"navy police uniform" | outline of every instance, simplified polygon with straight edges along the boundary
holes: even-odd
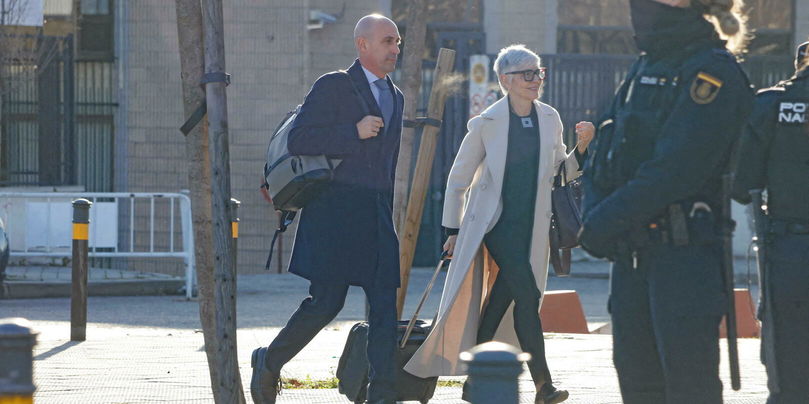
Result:
[[[770,312],[774,318],[762,318],[765,327],[774,327],[774,341],[761,341],[774,344],[774,358],[767,358],[762,349],[763,360],[770,376],[770,395],[768,403],[809,403],[809,120],[807,116],[809,105],[809,66],[805,66],[790,79],[758,93],[753,111],[739,147],[733,198],[742,203],[750,203],[749,189],[766,189],[768,218],[770,223],[767,246],[768,256],[766,279],[772,305]],[[772,377],[774,369],[778,379]]]
[[[722,385],[718,377],[719,355],[719,325],[726,303],[721,267],[721,182],[730,160],[732,145],[738,138],[753,101],[745,74],[709,25],[698,15],[676,22],[678,43],[666,43],[656,37],[645,37],[646,42],[667,45],[647,50],[634,64],[604,118],[599,122],[594,146],[584,172],[584,226],[580,236],[583,247],[593,255],[613,260],[609,305],[613,329],[613,357],[624,403],[722,403]]]

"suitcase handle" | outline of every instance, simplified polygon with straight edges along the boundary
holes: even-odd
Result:
[[[408,324],[400,344],[400,349],[404,349],[405,346],[419,315],[421,310],[433,287],[439,273],[445,262],[452,260],[448,256],[447,251],[444,251],[441,256],[441,259],[435,269],[432,277],[426,289],[421,298],[413,315]]]

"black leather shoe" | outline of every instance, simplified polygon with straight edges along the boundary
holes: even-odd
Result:
[[[267,348],[263,347],[253,351],[251,359],[252,375],[250,386],[251,390],[251,395],[255,404],[276,404],[276,396],[281,392],[281,382],[280,375],[276,375],[266,368],[265,359]]]
[[[537,393],[535,400],[535,404],[555,404],[560,403],[568,399],[569,395],[568,391],[564,390],[559,390],[550,384],[545,383],[542,387]]]

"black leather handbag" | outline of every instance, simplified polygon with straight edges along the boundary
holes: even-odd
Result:
[[[568,182],[566,171],[566,163],[562,162],[555,177],[551,194],[552,202],[552,214],[549,233],[550,247],[550,261],[557,276],[566,276],[570,275],[571,259],[571,250],[579,246],[578,234],[582,226],[581,204],[582,198],[582,190],[579,178]]]

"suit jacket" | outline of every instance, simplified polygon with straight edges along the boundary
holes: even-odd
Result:
[[[297,155],[315,155],[324,154],[342,159],[342,163],[336,168],[333,181],[301,211],[289,268],[291,272],[313,281],[338,282],[362,286],[398,287],[400,278],[398,243],[392,220],[393,186],[401,133],[404,99],[400,90],[387,78],[394,97],[394,112],[389,125],[376,137],[364,140],[359,139],[356,123],[365,117],[359,99],[364,100],[372,115],[382,116],[358,59],[347,71],[360,93],[354,91],[344,72],[332,72],[320,77],[307,95],[289,135],[288,146],[290,153]]]

